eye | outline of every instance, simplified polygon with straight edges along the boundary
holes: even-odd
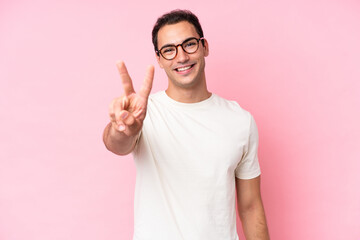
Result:
[[[162,51],[163,54],[170,54],[174,52],[176,50],[172,47],[166,47],[168,48],[164,48]]]
[[[191,47],[196,46],[196,42],[194,41],[189,41],[191,42],[187,42],[185,45],[185,47]]]
[[[191,51],[194,49],[196,49],[198,44],[196,40],[194,39],[190,39],[192,40],[189,40],[183,44],[183,47],[188,50]]]

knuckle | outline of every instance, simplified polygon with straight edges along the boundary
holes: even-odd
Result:
[[[118,110],[115,114],[114,119],[115,117],[115,121],[120,122],[121,122],[120,113]]]
[[[125,122],[127,125],[133,125],[135,123],[135,119],[132,117],[128,117]]]
[[[116,120],[115,115],[110,115],[109,118],[110,116],[110,121],[113,122],[117,121]]]

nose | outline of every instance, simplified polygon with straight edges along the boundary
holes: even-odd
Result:
[[[182,48],[180,44],[178,47],[177,45],[177,52],[178,50],[176,58],[177,61],[182,63],[187,61],[189,60],[189,56],[188,53],[186,53]]]

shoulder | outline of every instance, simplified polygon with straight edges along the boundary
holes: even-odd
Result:
[[[149,95],[148,102],[148,111],[149,109],[158,108],[166,108],[167,104],[167,100],[164,91],[159,91],[154,93],[153,93]]]
[[[155,93],[152,93],[149,95],[149,99],[147,100],[152,101],[161,101],[159,100],[163,99],[164,91],[159,91]]]
[[[250,121],[252,117],[252,116],[249,111],[248,111],[241,107],[239,103],[237,101],[233,100],[229,100],[219,96],[215,94],[213,94],[214,96],[214,105],[223,111],[234,116],[240,118],[245,119],[248,121]]]

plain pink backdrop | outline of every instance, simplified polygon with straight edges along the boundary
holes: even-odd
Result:
[[[174,8],[188,8],[198,15],[211,48],[206,69],[209,90],[229,99],[237,100],[242,107],[250,111],[257,121],[260,137],[259,153],[262,170],[262,193],[272,240],[360,240],[360,126],[360,3],[356,1],[279,0],[273,1],[234,0],[222,1],[121,1],[69,0],[57,1],[35,0],[0,0],[0,9],[0,240],[62,240],[66,239],[109,240],[131,239],[133,231],[133,201],[135,170],[131,157],[118,157],[107,151],[102,142],[102,132],[108,120],[107,109],[111,100],[122,93],[120,81],[115,65],[117,59],[124,59],[137,89],[141,85],[147,64],[155,64],[156,70],[153,92],[167,88],[167,77],[157,65],[151,41],[151,29],[157,17]]]

